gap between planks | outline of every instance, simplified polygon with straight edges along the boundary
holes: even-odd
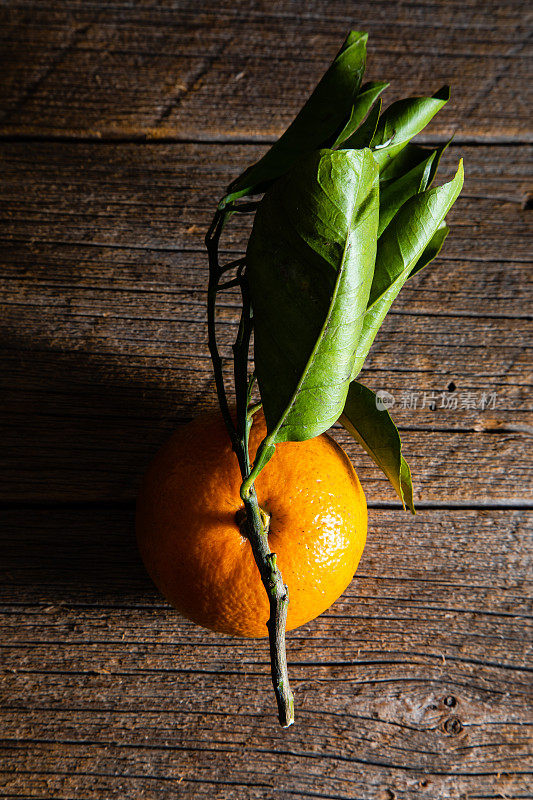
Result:
[[[278,138],[259,134],[244,137],[234,136],[209,136],[192,138],[188,137],[164,135],[158,136],[144,133],[123,135],[119,133],[115,136],[107,134],[102,136],[97,133],[82,135],[65,133],[29,134],[10,134],[0,133],[0,143],[57,143],[114,145],[119,144],[158,145],[188,144],[195,145],[254,145],[263,144],[267,146],[275,143]],[[498,146],[507,147],[518,146],[529,147],[533,142],[533,135],[524,137],[504,136],[454,136],[453,141],[454,146],[473,146],[486,147]],[[444,135],[439,135],[431,137],[416,137],[416,144],[430,147],[444,144],[449,141],[449,137]]]
[[[136,501],[128,500],[112,500],[106,499],[82,500],[78,501],[74,500],[63,501],[59,500],[0,500],[0,511],[35,510],[73,510],[92,509],[96,508],[114,510],[123,508],[134,510]],[[448,501],[440,503],[432,501],[417,501],[416,506],[417,510],[472,511],[494,511],[507,510],[526,511],[533,510],[533,499],[529,501],[514,499],[493,502],[485,501],[474,502]],[[368,501],[366,506],[370,509],[403,511],[401,503],[393,501]],[[427,428],[428,432],[434,432],[434,428]],[[422,429],[416,427],[417,431]],[[457,428],[451,431],[456,432]]]

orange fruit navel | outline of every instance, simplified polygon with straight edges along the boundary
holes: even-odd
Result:
[[[241,531],[243,505],[239,493],[241,478],[237,460],[219,412],[206,414],[177,430],[155,457],[143,480],[138,498],[136,526],[139,548],[148,571],[160,591],[184,616],[213,631],[248,637],[266,636],[269,604],[248,540]],[[300,626],[322,613],[337,599],[351,582],[364,548],[367,524],[366,502],[359,480],[345,452],[326,433],[309,441],[277,445],[276,453],[255,482],[260,506],[270,516],[269,543],[289,590],[287,630]],[[255,417],[250,437],[251,460],[267,430],[260,412]]]

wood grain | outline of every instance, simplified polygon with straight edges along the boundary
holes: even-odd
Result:
[[[0,228],[5,245],[2,271],[3,311],[1,323],[4,402],[1,497],[9,499],[85,500],[131,498],[149,458],[174,426],[216,402],[207,347],[205,315],[206,258],[201,244],[215,200],[228,180],[262,151],[258,146],[6,143],[0,189],[10,208]],[[530,328],[529,215],[520,202],[527,184],[526,147],[505,148],[506,158],[502,163],[498,147],[451,147],[443,173],[449,176],[461,152],[467,164],[467,189],[451,215],[452,234],[441,259],[404,290],[376,341],[363,374],[372,389],[385,388],[397,396],[396,415],[416,477],[417,501],[429,503],[523,503],[530,477],[529,349],[524,336]],[[395,502],[384,478],[345,436],[340,438],[358,466],[370,503]],[[238,302],[230,292],[219,304],[219,335],[228,355],[236,332]],[[249,222],[242,222],[229,231],[225,247],[229,258],[243,249]],[[495,408],[480,408],[482,397],[495,393]],[[414,395],[417,409],[403,407]],[[456,409],[442,407],[455,396]]]
[[[530,765],[524,713],[529,702],[528,657],[529,603],[527,513],[519,511],[431,511],[408,523],[403,512],[373,511],[369,539],[357,576],[341,600],[316,621],[289,635],[289,660],[298,708],[298,724],[287,732],[276,729],[272,714],[266,641],[233,639],[209,633],[178,617],[151,588],[133,547],[131,507],[89,507],[2,511],[2,604],[0,608],[0,637],[5,674],[2,686],[2,784],[7,796],[108,797],[262,797],[322,796],[328,798],[527,797]]]
[[[265,152],[265,146],[258,145],[105,143],[9,142],[2,145],[2,197],[10,212],[2,219],[2,236],[24,241],[116,246],[165,250],[202,249],[205,230],[228,183]],[[464,192],[448,218],[456,228],[445,250],[446,257],[467,255],[486,261],[529,260],[530,213],[522,208],[529,189],[532,161],[531,148],[522,146],[490,147],[470,147],[462,145],[449,147],[440,174],[443,180],[452,177],[460,156],[464,157],[466,175]],[[247,217],[236,221],[229,227],[224,246],[229,253],[244,245],[249,222]]]
[[[531,151],[528,19],[519,0],[429,0],[425,2],[262,0],[243,2],[180,0],[71,0],[67,3],[14,0],[0,7],[0,437],[0,797],[4,800],[153,800],[215,797],[219,800],[494,800],[531,798],[531,433]],[[368,79],[391,79],[386,101],[452,84],[452,99],[424,134],[429,143],[457,134],[443,165],[443,178],[450,177],[460,155],[465,156],[466,188],[450,216],[453,231],[439,260],[403,290],[372,349],[363,374],[366,384],[392,391],[406,456],[413,467],[419,515],[401,512],[392,490],[366,456],[338,430],[333,431],[354,460],[370,504],[369,538],[358,573],[344,596],[320,619],[289,635],[289,668],[296,697],[297,725],[284,732],[276,724],[265,641],[231,639],[202,630],[173,612],[150,584],[134,545],[134,501],[139,476],[170,430],[216,402],[206,344],[204,231],[225,186],[285,128],[331,59],[348,28],[370,30]],[[230,291],[220,304],[217,325],[226,355],[235,332],[238,298]],[[228,260],[243,252],[249,220],[239,220],[222,244]],[[495,408],[481,403],[495,392]]]
[[[132,499],[149,460],[175,426],[215,401],[211,379],[205,371],[200,386],[198,371],[183,377],[180,367],[172,371],[164,359],[152,364],[132,358],[89,357],[75,352],[68,356],[21,352],[4,360],[5,369],[16,387],[4,393],[6,407],[2,427],[2,500],[42,500],[67,501],[109,499]],[[413,470],[417,500],[424,503],[478,505],[527,503],[531,476],[530,439],[517,414],[510,407],[483,412],[438,410],[433,412],[399,411],[396,416],[401,426],[405,452]],[[370,503],[397,503],[395,495],[380,472],[353,442],[339,431],[338,438],[352,457]],[[419,382],[419,396],[437,385],[436,375],[428,383]],[[367,380],[377,388],[391,385]]]
[[[16,0],[3,7],[0,31],[2,61],[0,133],[7,135],[174,138],[199,140],[244,139],[273,140],[285,129],[330,62],[350,27],[370,31],[368,79],[393,81],[386,98],[391,101],[412,94],[431,93],[447,82],[453,86],[453,101],[431,126],[431,136],[490,140],[530,139],[528,91],[529,26],[522,2],[462,2],[392,3],[385,0],[363,1],[356,6],[341,0],[285,3],[280,0],[249,3],[208,2],[134,2],[72,1],[67,5],[48,2],[30,4]]]

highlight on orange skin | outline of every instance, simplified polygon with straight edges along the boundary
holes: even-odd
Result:
[[[242,478],[220,412],[203,415],[176,431],[157,454],[144,477],[138,497],[136,526],[139,548],[148,571],[160,591],[185,616],[204,627],[224,633],[248,637],[268,636],[269,603],[247,538],[241,533],[242,506],[239,491]],[[367,511],[365,498],[354,468],[343,450],[326,434],[304,442],[283,443],[257,479],[256,488],[260,505],[270,516],[269,542],[289,591],[287,631],[300,626],[324,612],[346,590],[356,570],[366,541]],[[261,412],[255,416],[250,438],[251,460],[267,430]]]

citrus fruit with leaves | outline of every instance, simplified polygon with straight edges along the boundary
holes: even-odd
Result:
[[[227,432],[226,442],[220,423],[200,423],[176,435],[157,458],[144,483],[139,502],[139,541],[147,566],[164,592],[186,615],[211,628],[248,635],[262,635],[267,615],[273,682],[281,725],[290,726],[294,718],[285,651],[285,630],[315,617],[337,597],[353,575],[364,542],[364,499],[347,459],[324,434],[339,421],[384,472],[404,505],[414,513],[411,475],[394,422],[371,390],[357,380],[379,328],[402,287],[437,256],[448,234],[446,216],[462,190],[462,160],[453,178],[443,185],[433,185],[446,144],[432,149],[411,142],[450,99],[447,85],[428,97],[413,97],[395,102],[382,112],[380,95],[389,84],[363,81],[368,34],[351,30],[333,62],[291,125],[261,158],[232,182],[219,202],[206,237],[209,265],[207,300],[208,339],[221,415]],[[218,293],[238,287],[242,296],[240,320],[233,348],[235,415],[229,409],[216,327]],[[220,264],[220,239],[227,224],[236,214],[255,214],[245,256]],[[251,426],[259,404],[265,420]],[[249,357],[253,338],[253,370]]]
[[[246,516],[240,495],[241,475],[222,417],[219,412],[201,416],[178,430],[158,453],[145,476],[137,505],[137,533],[140,550],[149,572],[162,593],[184,616],[205,627],[223,633],[251,637],[268,636],[269,605],[246,533]],[[367,512],[363,491],[349,458],[333,439],[324,434],[304,443],[283,443],[256,482],[257,495],[268,530],[268,542],[290,591],[286,629],[293,629],[315,618],[329,607],[351,583],[366,540]],[[250,436],[250,448],[252,457],[267,431],[262,413],[256,414]]]

